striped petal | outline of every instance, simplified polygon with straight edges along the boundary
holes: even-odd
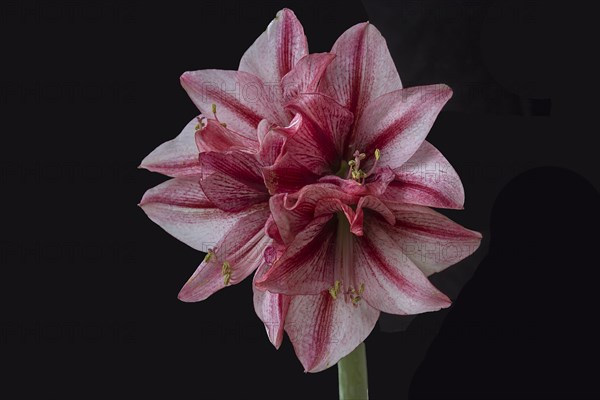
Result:
[[[180,291],[178,298],[186,302],[194,302],[204,300],[217,291],[227,286],[237,284],[247,277],[263,263],[263,252],[273,241],[264,234],[264,225],[269,215],[268,207],[261,205],[255,210],[240,218],[227,232],[222,239],[213,246],[207,256]]]
[[[319,372],[336,364],[340,359],[348,354],[364,341],[374,327],[380,312],[365,302],[359,302],[356,306],[349,301],[345,301],[340,297],[334,299],[328,292],[317,295],[294,296],[290,304],[285,324],[285,329],[293,345],[296,354],[307,372]]]
[[[272,129],[275,127],[266,120],[262,120],[259,124],[257,130],[260,145],[259,146],[259,157],[263,165],[270,166],[274,164],[282,152],[282,148],[287,137],[278,130],[280,129]],[[291,122],[293,125],[294,121]]]
[[[254,154],[237,151],[224,153],[210,152],[201,154],[200,159],[202,170],[202,178],[200,182],[204,193],[215,205],[226,211],[234,212],[243,210],[255,204],[268,201],[268,196],[261,173],[261,166]]]
[[[329,66],[319,86],[320,91],[334,98],[354,114],[355,121],[359,120],[365,107],[377,97],[402,88],[399,75],[390,54],[385,40],[377,29],[368,23],[360,23],[350,28],[338,38],[331,51],[336,57]]]
[[[256,280],[256,286],[262,290],[267,290],[274,293],[281,293],[289,295],[302,294],[317,294],[328,289],[333,281],[335,266],[335,230],[336,224],[332,219],[332,215],[328,214],[314,219],[300,232],[296,236],[292,242],[288,245],[283,253],[273,265],[260,279]]]
[[[270,194],[274,195],[280,193],[292,193],[297,191],[310,184],[318,181],[319,176],[308,169],[299,162],[290,154],[284,152],[276,161],[273,165],[263,168],[263,173],[265,184]]]
[[[444,156],[432,145],[425,140],[422,145],[412,157],[400,167],[395,170],[395,178],[388,186],[381,198],[400,203],[407,203],[440,208],[463,209],[465,196],[462,183],[457,173]]]
[[[299,94],[304,93],[311,93],[316,92],[319,83],[328,66],[336,56],[330,53],[315,53],[307,55],[299,60],[297,64],[284,76],[281,82],[281,86],[283,91],[283,97],[285,101],[290,101]]]
[[[381,157],[378,165],[389,167],[394,170],[400,167],[415,154],[424,141],[439,112],[452,95],[451,89],[445,85],[430,85],[398,90],[381,96],[369,104],[360,120],[356,129],[356,147],[368,155],[373,154],[376,149],[380,149]]]
[[[365,218],[363,228],[365,233],[362,237],[354,239],[355,273],[356,282],[364,285],[363,299],[376,309],[393,314],[408,315],[438,310],[447,307],[451,304],[447,296],[434,287],[423,273],[401,250],[398,245],[388,233],[390,225],[375,218]]]
[[[388,228],[388,233],[394,242],[400,245],[403,253],[427,276],[440,271],[460,261],[473,253],[479,247],[482,237],[480,233],[465,228],[439,213],[426,207],[386,202],[388,208],[394,213],[396,220],[394,227]]]
[[[344,155],[344,144],[353,120],[353,114],[333,99],[322,94],[315,93],[311,94],[301,94],[287,104],[287,109],[302,116],[295,134],[289,136],[284,147],[286,151],[300,163],[312,172],[318,175],[330,174],[336,172]]]
[[[241,213],[223,211],[207,198],[201,187],[198,177],[183,177],[169,180],[147,191],[140,202],[140,206],[150,219],[176,238],[197,250],[206,252],[211,247],[221,240],[224,236],[238,220],[255,209],[249,209]]]
[[[232,151],[236,150],[241,151],[257,151],[259,146],[256,134],[250,136],[244,135],[229,129],[217,120],[213,119],[206,119],[205,122],[206,125],[195,133],[195,137],[197,148],[202,152],[208,152],[212,151],[221,152]]]
[[[265,30],[243,55],[239,65],[239,71],[248,72],[262,79],[266,83],[278,85],[283,77],[288,74],[300,59],[308,54],[308,46],[303,27],[291,9],[281,9]]]
[[[381,216],[388,224],[393,225],[395,224],[395,217],[392,212],[381,200],[374,196],[367,196],[361,197],[356,207],[356,210],[354,218],[350,223],[350,231],[357,236],[362,236],[364,232],[363,229],[363,225],[365,209],[371,210],[381,215]]]
[[[264,324],[269,339],[276,348],[279,348],[283,340],[284,328],[284,324],[291,299],[292,297],[267,291],[259,290],[254,283],[253,287],[253,300],[255,312]],[[269,252],[276,252],[275,247],[271,246],[265,250],[264,260],[266,261],[258,268],[254,277],[254,282],[258,279],[262,277],[269,268]],[[272,257],[276,259],[276,254]]]
[[[273,218],[277,226],[283,242],[287,245],[292,242],[297,234],[307,226],[316,214],[317,205],[329,201],[338,200],[344,204],[354,204],[358,202],[358,197],[345,193],[333,184],[322,183],[305,186],[299,192],[287,194],[280,194],[272,196],[269,201]]]
[[[216,114],[220,123],[225,123],[227,127],[247,137],[255,137],[258,124],[262,119],[266,119],[274,123],[285,126],[288,120],[277,97],[258,77],[244,72],[219,70],[198,70],[184,73],[181,77],[181,83],[193,102],[205,116],[213,116],[213,103],[216,107]]]
[[[142,168],[169,176],[174,177],[196,175],[200,173],[200,165],[198,159],[199,150],[195,142],[195,134],[199,116],[188,123],[177,137],[162,144],[145,157],[140,166]]]

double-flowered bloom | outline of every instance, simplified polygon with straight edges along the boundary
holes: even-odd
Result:
[[[442,84],[404,89],[381,33],[367,22],[353,26],[336,41],[330,53],[310,54],[302,27],[291,10],[283,9],[243,56],[238,71],[204,70],[184,73],[180,81],[200,112],[176,138],[156,148],[141,164],[145,168],[174,178],[146,192],[140,204],[149,217],[176,238],[208,254],[178,295],[182,301],[201,301],[222,288],[238,283],[253,273],[254,308],[265,325],[270,341],[278,348],[286,331],[305,370],[315,372],[330,367],[360,344],[372,330],[381,311],[404,315],[433,311],[450,306],[450,300],[430,283],[427,277],[463,259],[477,249],[482,236],[455,223],[428,207],[462,209],[465,195],[458,175],[438,150],[424,140],[441,109],[451,96],[451,89]]]

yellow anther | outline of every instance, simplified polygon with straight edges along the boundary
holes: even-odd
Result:
[[[365,171],[359,170],[353,170],[352,173],[352,178],[358,181],[359,180],[366,177],[367,175],[363,172]]]
[[[197,131],[203,128],[205,125],[202,119],[204,118],[200,116],[198,116],[197,119],[198,123],[196,124],[195,129]]]
[[[358,157],[359,157],[360,160],[362,160],[366,158],[366,154],[364,153],[360,153]]]
[[[222,265],[222,273],[223,275],[232,273],[231,272],[231,267],[228,261],[225,261]]]
[[[231,273],[232,275],[231,267],[228,261],[225,261],[222,265],[222,273],[224,280],[224,284],[227,285],[230,283],[231,279]]]
[[[376,149],[374,155],[376,160],[379,160],[381,155],[381,153],[379,149]]]
[[[210,249],[209,249],[205,257],[204,258],[204,262],[208,263],[212,258],[214,256],[214,252]]]
[[[213,103],[212,106],[212,113],[215,114],[216,114],[216,111],[217,107],[215,103]]]
[[[365,289],[365,287],[364,283],[361,283],[361,284],[358,290],[357,290],[353,288],[350,289],[350,296],[353,306],[357,306],[362,299],[362,296],[361,296]]]
[[[340,290],[341,286],[341,281],[337,280],[336,280],[333,286],[328,289],[329,293],[332,297],[333,299],[337,299],[337,296]]]
[[[348,162],[348,166],[353,167],[357,164],[356,163],[355,160],[351,160],[349,161]]]
[[[330,287],[328,291],[329,291],[329,293],[332,297],[333,299],[337,299],[337,293],[333,287]]]

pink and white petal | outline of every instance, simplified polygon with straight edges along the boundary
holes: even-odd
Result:
[[[198,126],[198,118],[194,118],[186,125],[177,137],[160,145],[142,160],[140,167],[172,177],[196,175],[200,173],[200,165],[198,159],[199,151],[194,140],[197,124]]]
[[[369,184],[364,185],[352,179],[347,179],[339,177],[335,175],[328,175],[319,179],[319,183],[325,183],[335,185],[341,190],[345,193],[355,196],[363,196],[369,194]]]
[[[390,183],[382,196],[383,199],[400,203],[407,203],[440,208],[463,209],[465,197],[463,185],[457,173],[444,156],[432,145],[425,140],[422,145],[412,157],[400,167],[395,170],[395,180]]]
[[[366,339],[374,327],[379,316],[380,312],[363,301],[354,306],[351,301],[345,301],[340,297],[334,299],[328,292],[319,295],[293,296],[285,323],[285,329],[293,345],[295,352],[306,372],[318,372],[333,366],[342,358],[347,355]]]
[[[252,212],[240,218],[228,231],[221,240],[212,247],[212,254],[207,261],[203,261],[181,290],[178,296],[180,300],[187,302],[194,302],[204,300],[217,291],[227,286],[239,283],[257,269],[264,261],[263,254],[266,248],[271,245],[272,240],[264,234],[264,225],[269,215],[268,207],[261,205]],[[225,261],[229,266],[227,271],[224,266]]]
[[[212,151],[221,152],[238,150],[245,151],[258,151],[258,138],[250,138],[229,129],[214,119],[205,119],[206,125],[200,130],[196,131],[195,135],[196,145],[200,152],[208,152]]]
[[[268,196],[261,173],[261,165],[254,154],[237,151],[224,153],[210,152],[200,154],[200,161],[202,168],[202,178],[200,182],[204,193],[214,204],[223,210],[233,212],[240,211],[253,205],[268,201]]]
[[[385,40],[379,31],[373,26],[368,23],[360,23],[350,28],[338,38],[331,51],[336,57],[329,66],[319,86],[320,91],[331,96],[354,113],[355,121],[359,120],[365,107],[377,97],[402,88],[401,80],[390,54]]]
[[[265,119],[280,125],[286,125],[288,118],[282,108],[277,96],[257,77],[248,73],[236,71],[213,70],[186,71],[181,77],[181,84],[200,111],[206,116],[212,116],[213,104],[215,104],[219,122],[226,123],[228,128],[250,139],[256,138],[256,128],[261,120]]]
[[[279,11],[266,29],[242,56],[238,70],[250,73],[262,79],[265,83],[274,84],[279,84],[281,80],[296,64],[300,59],[308,54],[308,45],[303,28],[292,10],[286,8]]]
[[[291,297],[282,294],[274,293],[267,291],[261,291],[253,286],[254,294],[254,307],[255,311],[265,326],[270,341],[278,350],[282,342],[284,331],[284,324]]]
[[[314,212],[314,217],[318,217],[323,215],[334,214],[338,212],[342,212],[350,224],[355,220],[355,213],[353,209],[349,206],[336,198],[325,198],[317,203]]]
[[[367,188],[369,193],[378,197],[382,195],[386,191],[389,184],[394,181],[396,177],[394,171],[387,167],[378,168],[374,174],[370,176],[368,181],[365,185]]]
[[[323,202],[337,200],[345,204],[353,204],[358,202],[358,197],[345,193],[333,184],[322,183],[305,186],[299,191],[294,193],[273,195],[269,201],[272,215],[283,241],[286,245],[292,242],[297,234],[306,227],[315,215],[316,209],[318,204]]]
[[[282,152],[282,149],[286,139],[286,136],[277,129],[273,129],[273,125],[266,120],[262,120],[257,128],[260,145],[259,154],[259,158],[262,164],[266,166],[270,166],[273,165]]]
[[[272,215],[270,215],[266,223],[265,224],[265,233],[277,243],[279,244],[283,244],[283,240],[279,232],[279,229],[276,224],[274,220]],[[276,255],[273,261],[276,260]],[[269,254],[273,254],[272,252]]]
[[[291,100],[301,93],[311,93],[316,91],[321,78],[329,65],[336,56],[330,53],[315,53],[307,55],[300,59],[297,63],[282,79],[281,84],[283,92],[283,98],[286,103]]]
[[[363,231],[364,209],[369,209],[379,214],[386,222],[392,226],[395,224],[395,217],[391,210],[380,200],[374,196],[369,195],[367,196],[361,197],[356,207],[356,214],[354,220],[351,221],[350,230],[354,235],[363,236]]]
[[[298,233],[279,258],[263,276],[255,281],[256,287],[261,290],[267,290],[273,293],[280,293],[288,295],[309,294],[317,294],[328,289],[332,284],[334,279],[335,245],[335,232],[336,224],[331,214],[313,219],[302,231]]]
[[[284,148],[299,162],[318,175],[335,172],[344,156],[346,139],[353,121],[353,114],[330,97],[317,93],[307,93],[299,95],[287,104],[287,109],[294,113],[303,115],[297,133],[289,138]]]
[[[393,203],[387,203],[396,217],[396,224],[388,231],[391,238],[401,246],[403,254],[410,258],[426,276],[439,272],[469,256],[479,247],[482,237],[480,233],[465,228],[439,213],[426,207]]]
[[[394,170],[400,167],[415,154],[424,141],[439,112],[452,95],[452,91],[447,85],[439,84],[398,90],[379,97],[369,104],[358,124],[356,132],[356,147],[368,155],[373,154],[377,148],[381,151],[381,156],[378,166],[387,166]]]
[[[284,326],[285,320],[291,299],[291,297],[282,294],[274,293],[267,291],[260,291],[253,283],[253,300],[255,312],[261,320],[265,326],[268,337],[271,343],[278,349],[282,343],[284,331]],[[258,268],[254,277],[254,281],[262,276],[268,268],[268,264],[264,263]]]
[[[359,210],[364,211],[365,209],[369,209],[377,213],[389,224],[393,226],[396,220],[393,212],[389,209],[385,203],[375,196],[369,195],[370,196],[365,196],[360,199],[357,205],[357,212]]]
[[[363,299],[376,309],[393,314],[410,315],[433,311],[448,307],[451,303],[447,296],[434,287],[423,273],[401,250],[398,245],[388,233],[391,227],[386,223],[376,218],[365,219],[363,227],[365,233],[361,238],[354,237],[355,275],[356,282],[364,285]]]
[[[271,195],[282,193],[292,193],[297,191],[310,184],[318,181],[319,176],[309,170],[289,154],[284,152],[279,157],[273,165],[264,167],[262,171],[264,179],[264,183]]]
[[[237,221],[252,210],[247,210],[243,213],[226,212],[216,207],[214,203],[209,200],[203,192],[198,178],[184,177],[169,180],[147,191],[140,202],[141,207],[151,220],[160,226],[171,235],[195,249],[205,252],[222,238]]]

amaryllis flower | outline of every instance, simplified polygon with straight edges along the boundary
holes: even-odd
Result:
[[[272,240],[264,233],[264,225],[270,215],[268,203],[269,195],[263,180],[262,169],[272,164],[280,152],[283,138],[274,131],[269,131],[271,126],[287,127],[294,116],[284,106],[299,93],[314,91],[325,68],[334,57],[326,53],[309,55],[303,28],[292,11],[285,9],[278,13],[267,29],[242,56],[238,71],[204,70],[183,73],[181,83],[202,114],[193,119],[176,138],[161,145],[143,160],[141,167],[170,176],[174,178],[146,192],[140,204],[148,216],[169,233],[195,249],[207,252],[207,256],[180,292],[179,298],[184,301],[198,301],[206,298],[221,288],[238,283],[254,271],[263,260],[263,253]]]
[[[255,311],[265,324],[270,341],[278,348],[286,330],[306,371],[317,372],[334,364],[366,339],[381,311],[399,314],[416,314],[449,306],[449,299],[429,282],[428,277],[465,257],[477,248],[481,236],[456,224],[427,207],[463,208],[464,194],[459,177],[440,152],[424,140],[440,110],[452,93],[444,84],[404,89],[382,35],[370,24],[358,24],[342,34],[330,53],[309,54],[303,28],[289,9],[281,12],[243,56],[238,71],[206,70],[183,73],[180,81],[201,113],[188,124],[177,138],[160,146],[142,161],[142,167],[174,177],[145,193],[140,204],[149,217],[176,238],[208,254],[178,295],[184,301],[200,301],[222,288],[239,282],[256,270],[253,282]]]
[[[330,51],[337,56],[328,67],[317,93],[300,94],[288,104],[288,109],[295,111],[297,123],[288,128],[273,128],[287,139],[274,165],[264,168],[265,181],[272,196],[270,202],[272,217],[266,229],[275,242],[267,251],[268,263],[259,270],[255,278],[255,290],[269,293],[269,307],[263,307],[263,319],[277,337],[286,330],[305,369],[310,372],[320,371],[334,364],[363,341],[373,328],[381,311],[403,315],[433,311],[450,306],[450,300],[430,283],[427,276],[440,271],[469,255],[479,247],[481,234],[462,227],[427,207],[463,208],[464,192],[458,175],[438,150],[424,140],[440,110],[451,96],[451,91],[445,84],[403,89],[383,37],[371,24],[358,24],[344,33]]]

